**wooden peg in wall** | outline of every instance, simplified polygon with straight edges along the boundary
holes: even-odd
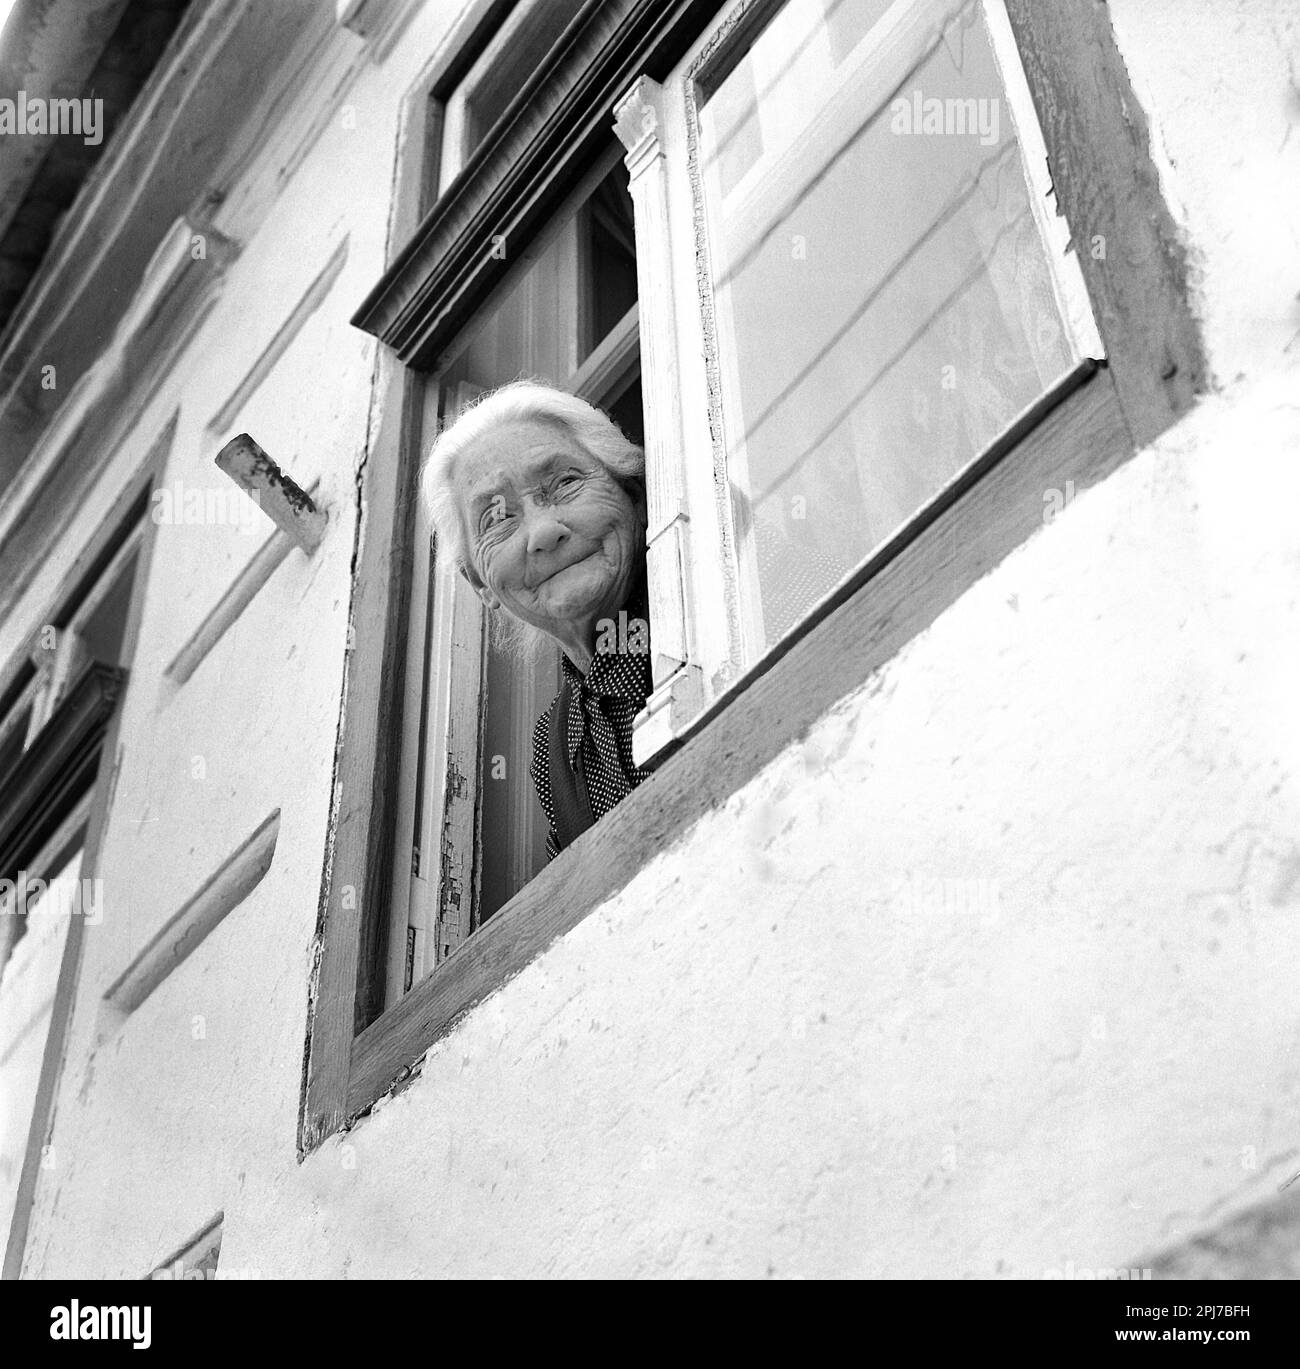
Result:
[[[246,432],[235,437],[222,448],[215,458],[216,465],[252,497],[262,510],[309,556],[320,543],[329,517],[278,465]]]

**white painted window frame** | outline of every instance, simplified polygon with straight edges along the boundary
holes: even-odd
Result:
[[[696,91],[724,40],[763,0],[730,0],[662,83],[642,75],[615,107],[615,127],[627,153],[636,223],[649,513],[647,558],[654,657],[654,690],[634,725],[633,752],[637,765],[651,764],[758,660],[746,648],[746,604],[750,592],[741,573],[730,479],[716,438],[724,420],[716,374],[709,375],[715,355],[706,222],[696,171]],[[1106,357],[1066,220],[1056,209],[1042,135],[1003,0],[978,0],[992,41],[1058,303],[1080,369]],[[953,0],[895,0],[849,59],[854,71],[879,64],[896,67],[920,28],[937,15],[967,8]],[[755,34],[768,21],[760,15]]]

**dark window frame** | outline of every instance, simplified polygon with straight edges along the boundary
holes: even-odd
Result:
[[[732,793],[958,599],[970,585],[1043,527],[1043,491],[1073,481],[1077,491],[1104,479],[1188,411],[1207,384],[1203,346],[1188,304],[1187,265],[1149,153],[1149,134],[1103,6],[1084,0],[1044,7],[1031,0],[1005,0],[1046,145],[1058,202],[1081,241],[1078,256],[1109,360],[1067,393],[1055,395],[980,462],[977,475],[940,500],[700,716],[647,782],[563,853],[442,965],[384,1014],[374,1015],[375,898],[393,853],[387,824],[395,765],[391,705],[401,697],[412,503],[418,459],[412,424],[423,377],[500,277],[503,265],[485,249],[496,233],[522,244],[561,199],[612,124],[614,105],[640,74],[661,80],[718,17],[718,1],[608,0],[588,6],[570,27],[545,81],[530,82],[452,185],[423,218],[419,211],[429,172],[400,175],[389,240],[403,245],[352,321],[380,338],[369,457],[362,479],[352,619],[355,629],[339,726],[332,826],[325,857],[318,917],[319,960],[311,987],[299,1140],[300,1159],[412,1076],[422,1055],[476,1005],[619,890],[650,860]],[[427,122],[408,119],[401,156],[408,168],[427,152]],[[1104,259],[1087,250],[1097,236],[1107,240]]]

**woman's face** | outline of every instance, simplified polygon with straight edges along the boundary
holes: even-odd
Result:
[[[567,643],[591,633],[598,618],[614,615],[625,601],[644,553],[645,515],[643,495],[630,493],[559,424],[525,419],[500,426],[459,461],[455,480],[459,509],[466,531],[467,577],[490,607],[495,601],[517,617]]]

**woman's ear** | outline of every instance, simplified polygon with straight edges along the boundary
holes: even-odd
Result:
[[[494,610],[499,606],[500,600],[478,576],[471,566],[461,562],[459,566],[460,573],[488,609]]]

